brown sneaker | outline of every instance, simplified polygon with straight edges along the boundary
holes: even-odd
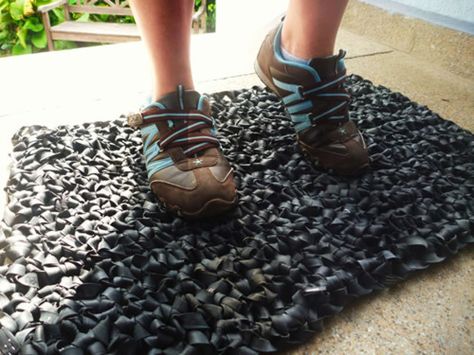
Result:
[[[134,127],[140,127],[143,140],[143,148],[150,185],[154,193],[167,209],[184,217],[197,218],[212,216],[223,213],[235,205],[237,199],[232,169],[220,149],[216,136],[208,98],[195,91],[184,90],[182,86],[178,86],[177,91],[164,96],[156,102],[149,105],[139,113],[128,116],[128,124]]]
[[[345,51],[340,51],[338,55],[325,58],[315,58],[305,63],[284,59],[281,52],[280,43],[282,23],[268,34],[261,47],[255,63],[255,71],[264,84],[281,98],[289,115],[294,123],[298,142],[304,153],[318,166],[342,175],[354,175],[360,172],[369,165],[367,147],[361,134],[354,123],[349,120],[348,108],[351,95],[342,87],[346,72],[343,59],[345,55]]]

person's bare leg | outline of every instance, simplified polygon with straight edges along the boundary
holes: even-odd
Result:
[[[290,0],[282,31],[282,47],[288,52],[294,56],[304,59],[310,59],[316,57],[324,57],[333,55],[336,37],[348,0]]]
[[[190,49],[191,25],[194,0],[131,0],[130,4],[136,21],[141,33],[142,38],[149,53],[153,70],[153,99],[156,100],[163,95],[175,90],[180,83],[186,89],[194,89],[190,60]]]

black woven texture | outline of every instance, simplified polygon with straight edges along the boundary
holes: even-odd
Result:
[[[474,138],[470,133],[399,94],[352,75],[346,83],[353,96],[350,113],[363,132],[369,146],[372,168],[358,178],[337,177],[314,169],[298,150],[292,126],[276,96],[260,88],[212,94],[213,112],[225,155],[234,167],[239,194],[239,206],[225,217],[199,222],[187,222],[164,211],[148,188],[140,134],[119,121],[50,128],[36,126],[23,128],[14,136],[13,165],[6,190],[10,200],[2,223],[0,281],[0,336],[11,338],[24,354],[160,354],[205,354],[209,353],[250,354],[274,351],[284,344],[302,342],[322,327],[322,319],[341,311],[352,299],[389,286],[416,270],[438,263],[474,241]]]

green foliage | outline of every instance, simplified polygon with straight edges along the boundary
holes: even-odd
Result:
[[[36,52],[43,50],[47,47],[47,40],[45,31],[42,23],[40,14],[36,12],[37,7],[51,2],[53,0],[0,0],[0,56],[9,54],[18,55]],[[50,19],[52,26],[64,21],[64,14],[62,9],[57,8],[50,11]],[[72,43],[67,43],[64,41],[56,41],[56,48],[70,48],[76,46]]]
[[[0,56],[9,55],[16,55],[32,53],[46,50],[47,44],[47,39],[40,15],[37,11],[38,7],[52,2],[54,0],[0,0]],[[122,16],[99,14],[86,14],[74,13],[70,15],[74,21],[89,21],[123,23],[135,23],[133,16]],[[215,19],[216,7],[215,0],[208,0],[207,5],[207,31],[211,32],[215,30]],[[64,21],[64,15],[63,8],[59,7],[51,10],[49,13],[50,21],[52,26],[56,25]],[[62,49],[78,47],[76,43],[68,41],[55,41],[55,49]],[[82,0],[69,0],[70,4],[80,4]],[[195,4],[196,10],[201,4],[201,0],[196,0]],[[102,1],[95,4],[101,6],[108,6]]]
[[[210,32],[215,32],[216,20],[216,7],[215,0],[211,1],[208,1],[207,8],[207,18],[206,23],[207,31]]]
[[[206,11],[207,13],[206,26],[207,32],[215,32],[216,14],[216,0],[208,0],[207,3],[207,7]],[[200,0],[195,0],[195,11],[198,10],[201,5],[202,1]]]

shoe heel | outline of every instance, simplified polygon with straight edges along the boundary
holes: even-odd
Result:
[[[276,88],[273,84],[270,78],[269,78],[264,74],[259,65],[258,60],[255,60],[254,64],[254,68],[255,72],[259,78],[267,88],[268,88],[274,93],[278,96],[279,96],[278,92]]]

